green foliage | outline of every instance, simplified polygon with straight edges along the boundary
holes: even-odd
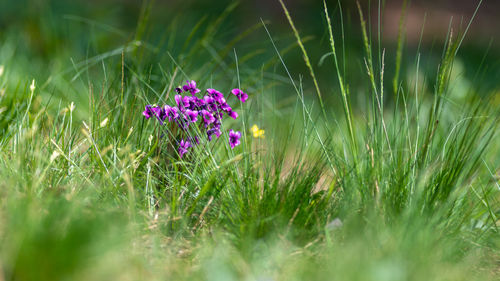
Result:
[[[158,37],[154,30],[154,1],[144,1],[136,29],[128,34],[106,25],[88,35],[84,26],[71,26],[71,35],[51,34],[54,46],[45,46],[51,62],[25,51],[9,52],[20,40],[15,33],[1,33],[0,62],[5,68],[0,83],[0,280],[166,280],[496,280],[499,252],[498,225],[498,179],[493,168],[499,165],[497,133],[498,116],[493,97],[480,95],[479,86],[472,85],[464,99],[453,86],[468,78],[454,74],[454,65],[460,58],[461,35],[456,39],[450,29],[432,88],[429,84],[430,70],[421,68],[421,50],[414,57],[404,54],[402,26],[395,54],[394,99],[387,98],[384,77],[386,51],[373,49],[370,28],[360,7],[362,58],[346,55],[343,24],[335,28],[337,13],[328,14],[328,3],[323,2],[328,42],[300,36],[284,1],[280,1],[293,33],[287,40],[277,36],[264,20],[225,40],[220,33],[231,32],[227,22],[238,5],[228,5],[217,18],[210,15],[190,21],[173,19]],[[250,94],[249,101],[238,108],[242,116],[228,125],[244,131],[243,144],[232,151],[227,144],[226,133],[218,141],[196,147],[188,157],[179,159],[163,139],[174,135],[167,126],[159,127],[141,116],[145,104],[172,102],[176,86],[192,78],[205,88],[229,89],[240,86]],[[324,44],[334,60],[328,75],[339,86],[329,87],[313,70],[314,57],[306,51],[307,44]],[[303,80],[285,61],[300,50],[313,81]],[[58,40],[80,37],[89,46],[84,52],[76,47],[59,45]],[[254,123],[265,130],[265,138],[255,138],[248,132]],[[357,61],[363,62],[362,72],[344,66]],[[112,44],[101,38],[110,32],[119,38]],[[269,39],[256,44],[246,41],[254,36]],[[250,44],[252,52],[239,52]],[[33,64],[33,72],[25,72]]]

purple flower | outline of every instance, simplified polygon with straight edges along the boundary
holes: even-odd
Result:
[[[204,100],[205,99],[200,99],[196,97],[193,97],[195,107],[201,108],[202,107],[206,104]]]
[[[183,104],[185,108],[194,109],[195,105],[196,105],[196,99],[198,99],[194,96],[184,96],[182,99]]]
[[[157,118],[161,125],[163,125],[163,123],[167,116],[165,111],[163,108],[156,106],[146,105],[145,110],[142,114],[144,115],[147,120],[153,116],[154,116]]]
[[[167,117],[167,114],[165,108],[162,108],[158,107],[157,111],[158,111],[156,115],[161,125],[163,125],[163,123]]]
[[[214,89],[206,89],[207,94],[199,98],[195,94],[201,92],[196,87],[196,81],[187,81],[185,86],[175,88],[175,102],[174,106],[165,105],[161,107],[153,105],[146,105],[145,109],[142,113],[146,119],[153,117],[157,118],[161,125],[168,117],[168,121],[174,123],[172,125],[179,129],[175,131],[178,135],[173,137],[179,141],[174,142],[181,158],[191,149],[200,143],[201,139],[193,135],[189,128],[191,123],[196,124],[198,120],[202,119],[204,126],[200,126],[210,142],[215,135],[218,139],[222,134],[221,129],[223,117],[227,114],[230,118],[237,119],[238,115],[227,102],[222,93]],[[232,149],[241,144],[241,132],[230,130],[229,135],[229,142]],[[242,103],[248,99],[248,95],[239,89],[234,89],[231,91]],[[190,94],[182,94],[185,92]]]
[[[200,90],[196,88],[196,82],[193,80],[190,81],[192,82],[186,81],[187,84],[183,86],[183,90],[186,92],[190,92],[193,96],[198,93],[200,92]]]
[[[227,103],[222,103],[220,107],[223,111],[229,112],[233,110],[232,109]]]
[[[206,105],[211,104],[215,102],[214,98],[210,96],[204,96],[203,99],[204,104]]]
[[[182,158],[184,154],[188,152],[188,148],[192,147],[191,146],[191,143],[188,141],[184,141],[182,138],[179,144],[178,152],[179,152],[181,158]]]
[[[193,123],[197,122],[198,115],[198,111],[194,111],[194,110],[187,109],[185,112],[187,119],[192,123]]]
[[[241,90],[236,88],[231,91],[240,101],[244,103],[248,98],[248,94],[245,93]]]
[[[207,109],[211,112],[213,113],[218,111],[218,106],[216,102],[208,104],[207,105]]]
[[[181,95],[175,95],[175,101],[177,105],[178,108],[182,110],[182,109],[184,105],[183,99]]]
[[[238,131],[236,131],[236,132],[231,129],[229,133],[229,143],[232,149],[240,144],[241,133]]]
[[[143,113],[142,114],[146,117],[144,118],[149,119],[154,113],[152,109],[152,106],[150,105],[146,105],[145,107],[145,111],[143,111]]]
[[[215,99],[217,102],[221,103],[223,102],[221,102],[224,98],[222,93],[214,89],[207,89],[207,91],[211,97]]]
[[[155,116],[159,117],[159,116],[161,112],[161,111],[160,107],[156,106],[155,106],[151,108],[152,111]]]
[[[171,107],[167,105],[166,104],[164,108],[166,115],[167,115],[170,122],[177,119],[179,116],[178,110],[179,111],[177,107]]]
[[[217,138],[219,138],[221,134],[220,128],[219,127],[215,127],[210,129],[207,131],[207,137],[210,142],[212,140],[212,136],[215,135],[216,135]]]
[[[231,118],[236,119],[238,117],[238,113],[236,112],[231,110],[231,111],[228,112],[228,114]]]
[[[201,113],[202,113],[205,124],[210,124],[214,122],[215,121],[215,117],[209,112],[206,110],[202,110]]]
[[[213,127],[219,128],[219,130],[221,126],[221,122],[220,119],[216,119],[213,124]]]

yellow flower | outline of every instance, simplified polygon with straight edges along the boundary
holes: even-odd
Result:
[[[265,135],[265,130],[259,129],[259,127],[255,124],[251,127],[250,131],[252,132],[254,138],[263,138],[265,137],[264,133]]]

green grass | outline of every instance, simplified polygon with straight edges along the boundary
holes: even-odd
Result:
[[[481,92],[481,88],[456,71],[464,32],[450,31],[438,64],[433,63],[431,54],[419,50],[414,54],[406,54],[403,15],[396,49],[380,49],[380,25],[373,43],[371,25],[365,21],[366,7],[359,6],[362,58],[346,54],[344,36],[343,11],[324,1],[324,10],[316,11],[325,24],[326,41],[300,36],[293,19],[296,11],[286,9],[286,2],[280,1],[292,32],[278,37],[270,23],[263,20],[225,41],[223,34],[230,31],[225,22],[238,7],[230,4],[218,17],[207,16],[187,23],[174,19],[159,38],[155,36],[154,1],[144,1],[135,31],[128,34],[107,25],[72,17],[68,33],[50,33],[47,59],[21,44],[23,37],[15,28],[0,33],[0,64],[4,66],[0,81],[0,280],[497,280],[499,255],[498,222],[500,207],[498,200],[498,115],[494,95]],[[180,159],[164,139],[176,133],[144,119],[141,113],[146,104],[173,102],[173,89],[187,79],[194,79],[202,89],[213,87],[227,92],[233,87],[240,87],[250,94],[249,101],[236,107],[241,117],[222,126],[245,131],[242,145],[231,151],[225,133],[219,141],[198,147],[187,158]],[[315,72],[314,57],[306,51],[310,44],[324,44],[329,79],[323,80]],[[287,58],[302,55],[308,71],[306,77],[288,66]],[[265,130],[265,139],[253,138],[249,131],[254,123]],[[61,42],[82,39],[85,51]],[[251,38],[263,38],[255,47]],[[391,78],[384,69],[396,69]],[[91,26],[89,34],[80,20]],[[469,85],[465,90],[455,85]]]

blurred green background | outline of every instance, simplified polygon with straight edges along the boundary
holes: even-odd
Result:
[[[290,114],[298,100],[260,20],[265,22],[294,79],[303,78],[304,93],[309,99],[304,107],[317,107],[316,92],[295,39],[278,0],[234,1],[168,0],[163,1],[101,0],[0,0],[0,65],[6,66],[1,86],[0,132],[17,132],[17,124],[24,124],[24,112],[37,113],[52,110],[55,114],[41,114],[43,129],[55,130],[43,138],[30,136],[23,144],[26,157],[5,158],[3,165],[10,169],[0,169],[0,193],[9,194],[1,198],[0,223],[0,265],[5,264],[7,272],[26,280],[53,280],[54,275],[66,280],[132,280],[136,276],[154,280],[149,272],[164,271],[165,275],[188,279],[186,272],[202,276],[208,273],[231,276],[231,266],[246,273],[245,260],[257,265],[252,269],[259,278],[263,268],[281,268],[284,280],[295,280],[287,275],[302,273],[297,279],[312,279],[339,273],[338,280],[386,280],[386,274],[414,276],[415,280],[429,280],[426,275],[435,275],[437,280],[469,280],[461,268],[484,266],[480,253],[464,251],[470,243],[462,243],[462,236],[477,238],[476,233],[483,225],[484,214],[464,226],[464,233],[460,232],[444,243],[425,217],[419,222],[408,216],[409,230],[404,217],[401,225],[368,220],[375,230],[380,225],[381,232],[365,232],[359,225],[346,226],[345,237],[338,235],[328,249],[321,242],[296,258],[283,252],[294,249],[286,240],[268,244],[250,241],[248,253],[258,253],[248,258],[207,230],[208,243],[201,238],[193,242],[189,238],[166,235],[170,214],[163,211],[152,220],[143,208],[138,208],[136,219],[125,185],[114,186],[109,184],[97,158],[81,158],[83,174],[96,177],[95,186],[88,189],[83,177],[77,182],[82,191],[74,193],[75,177],[67,176],[68,167],[52,168],[53,138],[60,138],[63,144],[80,138],[81,119],[100,129],[95,138],[103,149],[114,147],[122,148],[119,165],[129,168],[138,156],[129,153],[147,149],[147,133],[138,125],[145,123],[140,114],[146,104],[160,100],[169,82],[181,83],[185,76],[176,73],[178,63],[187,76],[198,81],[201,88],[231,89],[240,77],[243,87],[251,95],[248,110],[263,107],[249,119],[266,129],[266,140],[281,140],[277,136],[289,136]],[[438,134],[444,142],[443,155],[446,148],[448,129],[465,110],[468,96],[500,96],[500,20],[496,13],[500,8],[500,1],[486,0],[480,8],[455,62],[449,98],[451,107],[440,121],[443,126]],[[450,22],[455,37],[465,30],[476,7],[477,1],[436,1],[409,2],[401,79],[409,84],[414,81],[417,52],[421,53],[419,80],[426,89],[422,91],[422,112],[432,105],[434,81]],[[329,0],[328,4],[341,61],[352,96],[356,122],[362,132],[370,112],[359,114],[370,103],[369,80],[366,72],[359,15],[353,0]],[[328,33],[321,0],[284,0],[308,50],[329,111],[336,113],[342,110],[338,84],[330,52]],[[395,68],[398,27],[403,1],[382,1],[380,9],[382,28],[380,47],[377,41],[379,1],[360,1],[371,29],[375,59],[385,49],[386,103],[393,104],[391,83]],[[51,187],[30,198],[31,185],[40,184],[36,160],[51,161],[42,168],[54,175]],[[253,225],[252,216],[246,222],[222,225],[236,233],[246,232],[240,225]],[[145,194],[143,174],[134,176],[139,194]],[[319,273],[313,272],[325,263],[325,257],[316,253],[325,251],[326,261],[333,267]],[[36,79],[36,93],[32,102],[28,93],[31,80]],[[388,165],[381,177],[390,179],[395,166]],[[66,119],[68,104],[77,104],[70,121]],[[227,207],[227,213],[246,216],[248,209],[234,210]],[[200,257],[201,262],[179,260],[181,256]],[[10,155],[10,139],[5,137],[5,155]],[[487,160],[499,166],[495,153],[490,153]],[[238,56],[240,76],[236,74],[234,51]],[[493,268],[497,268],[498,260],[487,257]],[[247,247],[244,235],[234,239]],[[463,210],[478,207],[465,201]],[[126,102],[117,101],[124,92],[128,95]],[[110,126],[100,126],[100,121],[108,119]],[[497,141],[488,152],[499,150]],[[430,165],[423,168],[433,172],[437,167]],[[492,187],[488,176],[483,186]],[[396,130],[400,115],[394,114]],[[342,141],[340,129],[334,140]],[[463,131],[463,139],[468,139],[470,132]],[[226,280],[215,274],[211,280]],[[379,154],[386,158],[383,144]],[[462,161],[462,154],[456,153],[457,161]],[[334,123],[326,120],[325,125],[334,127]],[[435,149],[439,149],[442,143],[436,142]],[[276,147],[287,147],[276,141]],[[93,111],[89,103],[97,104]],[[354,182],[357,177],[345,177]]]
[[[218,50],[249,28],[256,26],[245,38],[232,46],[240,56],[252,54],[245,66],[259,68],[275,56],[264,29],[258,26],[261,19],[265,21],[279,48],[284,49],[296,42],[278,1],[190,1],[170,0],[166,1],[112,0],[5,0],[0,2],[0,42],[17,42],[8,48],[11,56],[5,55],[5,45],[3,59],[28,60],[32,69],[25,69],[24,73],[38,76],[51,70],[68,71],[74,64],[115,49],[137,38],[147,44],[149,55],[143,66],[162,63],[168,60],[167,51],[175,58],[182,54],[184,43],[189,33],[202,18],[204,23],[217,20],[231,5],[238,5],[225,16],[217,34],[217,38],[203,47],[208,50]],[[422,66],[431,84],[450,22],[456,35],[464,31],[477,5],[477,0],[442,1],[410,1],[407,15],[403,70],[405,76],[405,66],[414,65],[422,27],[424,31],[420,50],[429,63]],[[499,28],[500,21],[496,14],[500,9],[500,1],[484,1],[471,28],[458,57],[458,75],[463,75],[476,86],[475,91],[484,95],[497,93],[500,76]],[[334,67],[329,58],[320,63],[322,56],[330,52],[322,1],[291,0],[285,1],[303,38],[320,81],[330,81],[320,86],[327,89],[335,86],[331,73]],[[359,18],[354,1],[327,1],[334,20],[334,27],[340,26],[339,2],[342,6],[348,79],[353,86],[365,80],[366,74],[363,58]],[[386,51],[386,77],[392,78],[394,70],[398,25],[403,1],[381,1],[381,13],[382,33],[380,47]],[[294,48],[284,56],[287,65],[297,74],[309,75],[299,50]],[[377,33],[379,1],[360,1],[368,16],[374,41]],[[341,41],[342,33],[338,29],[333,32]],[[23,54],[22,59],[14,54]],[[313,86],[306,83],[306,89]],[[48,77],[36,77],[44,80]]]

